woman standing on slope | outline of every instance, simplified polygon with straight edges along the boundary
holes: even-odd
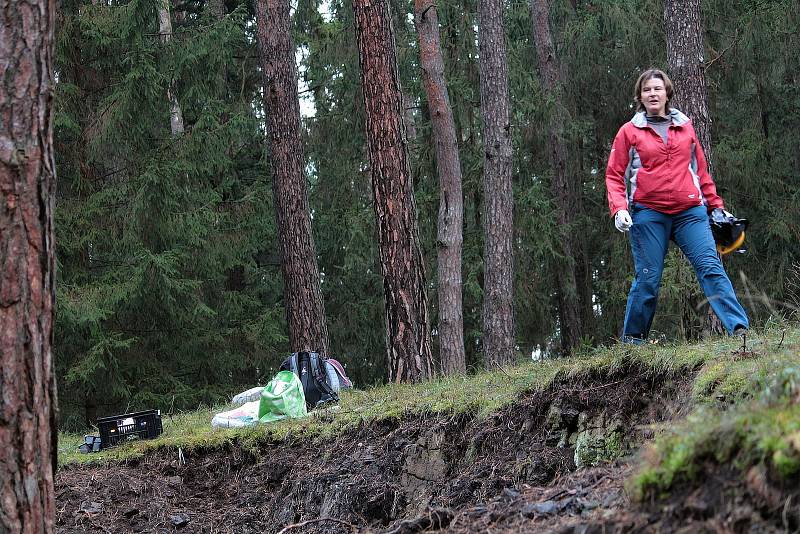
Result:
[[[628,298],[624,322],[622,342],[642,344],[648,335],[655,312],[664,262],[670,240],[675,241],[694,267],[697,277],[710,304],[729,334],[740,335],[750,326],[747,314],[737,299],[717,253],[707,214],[713,210],[723,210],[724,205],[708,172],[705,157],[689,118],[678,110],[669,106],[673,93],[673,85],[665,72],[651,68],[640,75],[635,85],[635,99],[638,104],[637,114],[620,128],[614,140],[606,172],[607,199],[616,227],[620,232],[629,232],[635,268],[635,277]]]

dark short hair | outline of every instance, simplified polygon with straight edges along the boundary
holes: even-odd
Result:
[[[644,111],[645,109],[641,101],[641,90],[645,82],[653,78],[660,79],[664,82],[667,98],[666,108],[665,111],[669,112],[670,108],[669,104],[672,99],[674,92],[673,85],[669,77],[662,70],[651,68],[652,69],[645,70],[638,78],[635,84],[634,93],[634,99],[637,104],[637,111]]]

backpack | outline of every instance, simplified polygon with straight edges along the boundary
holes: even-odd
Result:
[[[334,386],[334,390],[337,391],[343,389],[353,388],[353,383],[347,375],[343,365],[335,359],[331,358],[328,358],[324,361],[328,370],[328,375]]]
[[[334,388],[328,373],[325,358],[315,352],[298,352],[290,355],[281,365],[280,371],[288,370],[292,372],[300,379],[305,397],[306,405],[309,411],[326,403],[339,401],[338,387]]]

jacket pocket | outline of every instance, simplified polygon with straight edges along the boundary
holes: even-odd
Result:
[[[671,199],[677,203],[684,204],[700,204],[702,199],[700,192],[695,188],[690,189],[682,189],[676,190],[671,193]]]
[[[636,183],[636,190],[634,196],[634,200],[653,199],[668,199],[670,195],[670,190],[667,183],[663,180],[642,169],[638,172]]]

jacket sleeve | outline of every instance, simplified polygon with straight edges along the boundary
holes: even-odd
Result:
[[[701,144],[700,144],[693,127],[690,122],[689,126],[692,128],[691,132],[694,143],[697,167],[696,171],[699,179],[701,190],[709,211],[715,208],[724,208],[724,203],[721,197],[717,194],[716,187],[708,171],[707,161],[704,154]]]
[[[606,178],[607,198],[611,216],[614,216],[618,211],[623,209],[628,210],[628,206],[625,180],[624,176],[628,166],[630,157],[630,144],[624,125],[618,132],[614,140],[609,157],[606,173]]]

